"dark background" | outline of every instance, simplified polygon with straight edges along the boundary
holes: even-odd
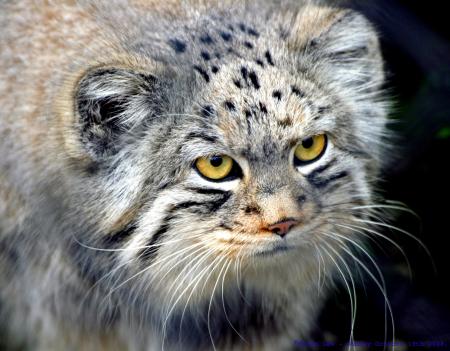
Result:
[[[396,231],[383,230],[383,234],[388,235],[403,247],[411,263],[413,275],[409,277],[404,257],[390,243],[384,242],[382,251],[375,246],[372,250],[385,275],[388,295],[393,307],[396,327],[395,338],[406,343],[408,350],[450,350],[450,162],[450,32],[449,1],[363,0],[352,4],[373,22],[379,31],[388,74],[387,88],[394,104],[391,127],[396,135],[392,140],[394,161],[387,164],[381,186],[385,198],[402,202],[417,214],[419,218],[407,213],[399,214],[392,224],[409,232],[422,241],[430,251],[432,258],[415,241]],[[358,287],[358,311],[355,330],[355,340],[368,342],[384,341],[384,299],[378,288],[367,279],[364,287]],[[320,344],[316,349],[342,349],[339,345],[348,341],[350,325],[348,295],[342,286],[339,293],[331,299],[323,312],[315,341],[332,341],[328,344]],[[427,341],[439,342],[433,346],[420,344]],[[384,349],[372,345],[369,349]],[[392,329],[388,323],[388,332]],[[392,334],[387,338],[392,341]]]

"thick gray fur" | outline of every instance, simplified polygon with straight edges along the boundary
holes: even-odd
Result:
[[[383,66],[375,30],[362,15],[327,2],[287,1],[204,2],[162,3],[114,1],[55,4],[57,24],[40,13],[52,9],[26,0],[21,4],[0,2],[0,306],[0,328],[10,349],[21,345],[31,350],[276,350],[290,349],[295,339],[307,339],[325,297],[331,293],[335,278],[341,279],[336,262],[344,269],[338,253],[349,259],[344,250],[363,239],[356,228],[368,214],[363,209],[376,201],[375,188],[384,154],[386,110],[383,94]],[[228,182],[208,182],[192,167],[198,157],[224,153],[236,159],[243,176]],[[314,164],[294,167],[293,147],[307,137],[326,132],[329,144],[323,157]],[[280,212],[299,216],[302,222],[285,237],[259,237],[254,223],[271,222]],[[246,244],[238,249],[233,242],[241,240]]]

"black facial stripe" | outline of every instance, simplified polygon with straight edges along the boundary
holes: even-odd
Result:
[[[315,178],[326,170],[330,168],[332,166],[336,164],[337,161],[338,160],[334,158],[329,162],[328,163],[317,168],[308,175],[308,177]]]
[[[317,113],[319,114],[323,114],[327,113],[331,110],[331,106],[322,106],[318,107]]]
[[[211,201],[204,203],[207,205],[209,212],[213,213],[220,209],[230,198],[232,194],[230,191],[226,191],[221,197],[216,200]]]
[[[189,209],[193,207],[197,207],[189,212],[203,214],[212,214],[218,210],[228,201],[232,194],[230,191],[222,191],[218,192],[214,189],[202,189],[202,192],[199,193],[211,195],[215,196],[215,199],[201,202],[195,201],[188,201],[180,203],[174,206],[171,213],[181,210]],[[207,190],[211,190],[209,194]]]
[[[135,231],[136,231],[137,227],[138,226],[134,223],[128,225],[123,229],[119,231],[112,234],[108,235],[103,238],[103,243],[106,247],[110,247],[115,246],[122,243],[132,236]]]
[[[215,143],[218,141],[217,137],[216,137],[212,135],[205,134],[198,132],[191,132],[186,136],[186,140],[193,139],[200,139],[204,140],[208,142]]]
[[[194,191],[200,194],[211,195],[223,195],[227,193],[227,191],[222,190],[218,189],[206,188],[200,188],[190,187],[186,190]]]
[[[322,189],[326,187],[331,183],[338,180],[346,177],[349,175],[347,171],[343,171],[327,178],[313,178],[309,176],[307,176],[308,181],[312,184],[317,188]]]
[[[225,223],[221,223],[219,226],[219,228],[225,229],[231,231],[233,231],[233,227],[230,226]]]
[[[173,211],[171,212],[175,212],[182,209],[187,209],[191,207],[197,206],[201,206],[205,203],[192,201],[187,201],[178,204],[173,207]]]
[[[170,229],[170,222],[176,217],[172,214],[171,210],[167,216],[163,219],[160,227],[156,230],[147,244],[149,247],[142,249],[138,256],[141,259],[145,261],[150,261],[154,259],[160,246],[154,246],[161,244],[163,238],[165,233]]]

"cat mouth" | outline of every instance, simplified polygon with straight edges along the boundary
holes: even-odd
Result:
[[[261,257],[267,256],[270,257],[286,254],[286,253],[291,251],[295,248],[287,245],[284,243],[265,248],[259,249],[258,251],[254,253],[254,256]]]

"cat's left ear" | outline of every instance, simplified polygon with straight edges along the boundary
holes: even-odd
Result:
[[[335,8],[319,6],[307,6],[302,13],[299,13],[292,29],[288,44],[291,49],[304,54],[328,81],[344,88],[356,89],[359,93],[379,90],[384,82],[383,62],[377,34],[373,26],[364,16],[357,12],[349,9]]]

